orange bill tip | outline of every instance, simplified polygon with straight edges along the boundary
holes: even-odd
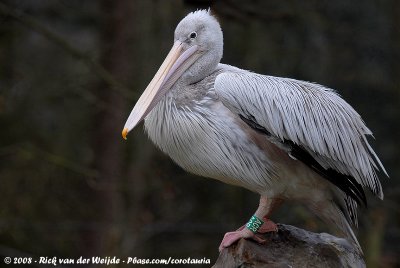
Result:
[[[127,140],[128,129],[126,128],[125,127],[122,131],[122,135],[123,139]]]

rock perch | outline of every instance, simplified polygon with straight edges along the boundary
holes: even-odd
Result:
[[[213,268],[254,267],[271,267],[275,268],[286,267],[321,267],[325,268],[350,267],[366,267],[362,254],[351,244],[345,239],[336,237],[325,233],[314,233],[288,225],[278,224],[278,232],[272,232],[264,234],[263,237],[267,242],[262,245],[250,240],[241,239],[236,243],[222,251]]]

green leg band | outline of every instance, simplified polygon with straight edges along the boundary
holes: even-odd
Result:
[[[253,233],[257,233],[257,232],[259,229],[264,223],[264,221],[263,221],[256,216],[254,214],[250,219],[248,223],[246,224],[246,228],[253,232]]]

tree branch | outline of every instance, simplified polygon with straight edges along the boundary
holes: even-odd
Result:
[[[116,91],[125,97],[130,99],[134,99],[135,95],[129,88],[118,81],[101,65],[90,57],[89,55],[73,46],[64,38],[58,34],[52,31],[42,24],[35,20],[35,18],[19,10],[14,9],[0,2],[0,14],[11,17],[32,30],[33,30],[40,34],[64,50],[76,59],[80,60],[100,78],[106,82],[110,87],[111,89]]]

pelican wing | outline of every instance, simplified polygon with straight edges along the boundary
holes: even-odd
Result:
[[[365,196],[361,186],[366,186],[379,197],[383,198],[382,188],[376,173],[378,167],[387,175],[385,170],[378,158],[368,143],[366,136],[372,135],[357,112],[333,90],[314,83],[285,78],[261,75],[238,70],[219,74],[215,81],[215,90],[223,104],[240,117],[250,126],[263,133],[276,144],[287,151],[290,156],[301,161],[337,186],[348,195],[359,203],[358,199],[365,201]]]

